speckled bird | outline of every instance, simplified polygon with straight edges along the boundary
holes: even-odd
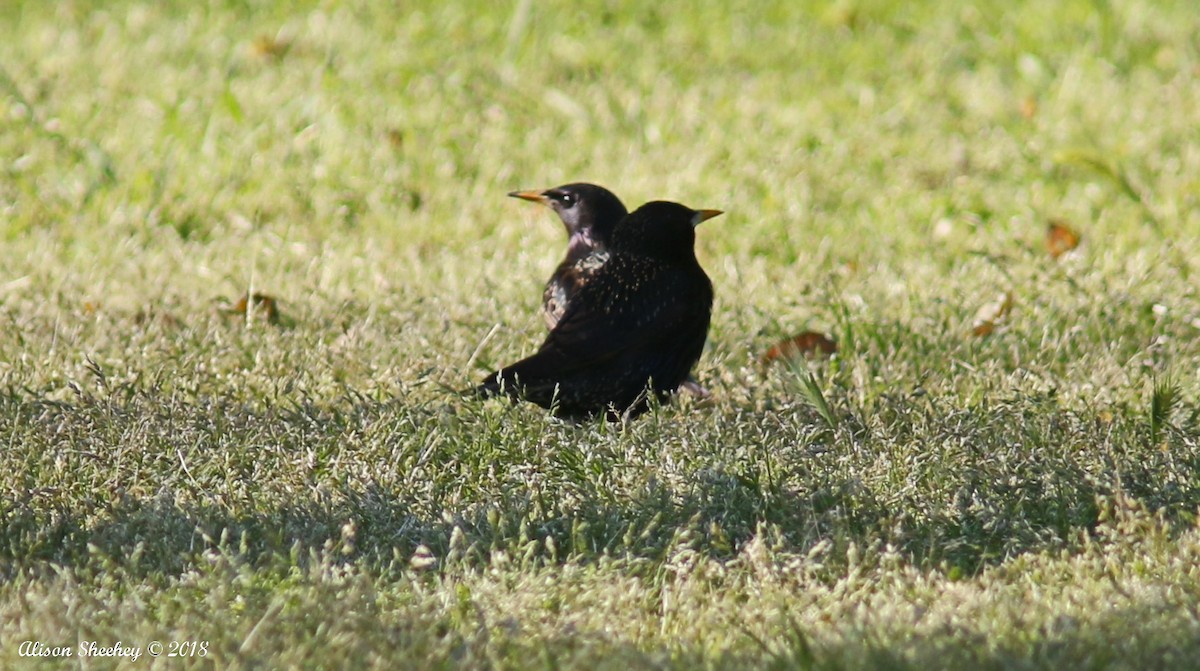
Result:
[[[584,282],[536,354],[489,375],[476,391],[486,397],[502,393],[552,409],[560,416],[579,417],[603,414],[613,420],[646,412],[650,393],[663,402],[686,378],[703,350],[711,317],[713,288],[694,255],[695,225],[722,213],[718,210],[694,210],[677,203],[654,200],[624,217],[613,230],[608,244],[610,258]]]
[[[613,230],[617,224],[627,213],[626,207],[616,195],[604,187],[590,183],[571,183],[543,190],[510,191],[509,196],[538,203],[550,208],[559,216],[569,237],[566,254],[546,284],[543,293],[543,317],[549,329],[553,329],[578,291],[609,258],[608,244]],[[711,393],[690,376],[681,385],[679,390],[701,400],[709,398]]]
[[[549,329],[553,329],[578,291],[608,258],[608,246],[613,229],[627,213],[627,209],[618,197],[606,188],[591,183],[572,183],[540,191],[513,191],[509,196],[539,203],[551,208],[560,217],[568,236],[567,253],[546,284],[543,294],[543,316]]]

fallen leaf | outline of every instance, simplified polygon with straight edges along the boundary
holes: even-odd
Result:
[[[781,358],[791,358],[801,355],[808,357],[819,355],[831,355],[837,351],[837,343],[822,333],[807,331],[795,336],[782,340],[770,348],[760,359],[761,365],[767,365]]]
[[[243,316],[248,318],[261,317],[271,324],[278,324],[280,320],[280,315],[277,305],[277,301],[274,297],[256,292],[252,294],[245,294],[234,304],[223,309],[226,314]]]
[[[1065,221],[1054,219],[1048,223],[1045,243],[1048,253],[1055,259],[1076,248],[1080,242],[1080,235],[1068,225]]]
[[[1027,96],[1021,100],[1019,107],[1019,112],[1021,116],[1027,120],[1031,120],[1035,115],[1037,111],[1037,100],[1031,96]]]
[[[291,40],[284,38],[274,37],[267,35],[259,35],[253,41],[250,47],[251,54],[260,58],[267,58],[278,59],[283,57],[290,49],[292,45]]]
[[[1001,322],[1010,314],[1013,304],[1013,296],[1011,292],[1005,292],[994,301],[983,306],[977,311],[972,327],[972,334],[977,337],[984,337],[994,332],[997,326]]]
[[[976,321],[972,329],[972,334],[978,337],[984,337],[990,335],[995,329],[995,323],[991,320],[985,320],[981,321]]]

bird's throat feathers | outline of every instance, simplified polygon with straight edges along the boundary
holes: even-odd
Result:
[[[580,258],[588,255],[596,251],[604,251],[604,247],[594,240],[587,229],[572,231],[568,240],[568,247],[567,256],[570,258]]]

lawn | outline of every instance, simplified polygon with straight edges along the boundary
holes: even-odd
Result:
[[[0,2],[0,668],[972,669],[1193,669],[1200,656],[1200,38],[1200,14],[1185,0],[718,2],[140,2]],[[535,351],[544,335],[540,289],[563,252],[564,234],[551,212],[504,194],[574,181],[604,183],[632,206],[658,198],[727,212],[698,229],[697,254],[716,287],[713,325],[695,376],[715,394],[711,403],[681,399],[628,424],[557,422],[539,408],[463,394],[490,370]],[[835,355],[760,360],[775,343],[808,330],[837,339]],[[34,645],[72,649],[56,657],[28,657]],[[139,659],[98,656],[119,643]]]

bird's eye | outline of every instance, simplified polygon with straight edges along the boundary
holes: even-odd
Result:
[[[568,193],[563,193],[559,199],[562,204],[565,208],[570,208],[574,206],[576,202],[575,198],[572,194]]]

